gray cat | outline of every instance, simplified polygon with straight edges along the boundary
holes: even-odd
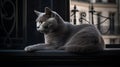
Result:
[[[69,24],[69,23],[64,21],[59,14],[54,11],[53,12],[50,8],[46,7],[45,10],[45,12],[43,13],[36,11],[35,12],[38,16],[37,20],[36,18],[37,26],[37,31],[39,31],[43,33],[44,33],[45,43],[46,44],[38,44],[25,47],[25,51],[36,51],[40,50],[53,49],[64,50],[68,52],[84,52],[82,53],[91,52],[95,52],[102,51],[104,47],[104,41],[101,34],[100,33],[94,26],[94,25],[89,24],[75,25]]]

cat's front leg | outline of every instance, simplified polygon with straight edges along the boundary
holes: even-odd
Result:
[[[53,44],[47,44],[41,43],[39,44],[32,45],[25,47],[25,49],[24,50],[28,52],[30,52],[42,50],[52,50],[57,48],[57,46]]]
[[[46,45],[42,43],[41,44],[37,44],[28,46],[23,49],[28,52],[29,52],[41,50],[46,49]]]

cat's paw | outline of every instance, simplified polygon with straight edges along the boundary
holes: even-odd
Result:
[[[28,46],[23,49],[27,52],[29,52],[33,51],[33,47],[32,46]]]

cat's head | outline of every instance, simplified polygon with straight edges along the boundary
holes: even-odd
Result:
[[[36,23],[37,27],[37,31],[39,31],[43,33],[47,33],[52,32],[57,28],[58,24],[54,14],[55,14],[54,11],[53,12],[50,8],[46,7],[45,10],[45,12],[40,12],[35,10],[34,12],[35,12],[38,17],[37,16]]]

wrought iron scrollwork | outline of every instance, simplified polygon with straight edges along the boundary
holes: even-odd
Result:
[[[84,17],[86,17],[86,13],[85,12],[81,12],[80,15],[80,19],[79,20],[81,23],[82,25]]]
[[[84,18],[87,16],[86,12],[80,12],[80,16],[79,21],[82,25],[83,24],[83,20],[87,22],[89,24],[91,23]]]
[[[0,12],[1,16],[1,24],[0,24],[2,29],[1,33],[5,34],[3,35],[5,36],[0,35],[1,37],[2,39],[3,37],[3,43],[8,47],[10,47],[10,43],[12,43],[11,38],[11,36],[10,36],[14,29],[16,24],[16,22],[15,17],[16,19],[15,13],[16,7],[14,6],[16,6],[15,2],[17,1],[15,0],[0,0],[1,2],[0,1],[1,5],[0,4],[1,8],[1,12],[0,10],[1,14]]]
[[[91,15],[92,13],[92,19],[90,20],[89,18],[89,21],[85,19],[85,18],[87,14],[84,12],[78,12],[80,13],[80,17],[79,20],[80,24],[83,24],[87,22],[88,24],[92,24],[98,27],[99,31],[103,34],[109,34],[109,33],[111,30],[111,23],[112,21],[110,17],[103,16],[99,14],[98,13],[98,12],[94,10],[93,5],[90,11],[88,11]],[[102,21],[98,21],[100,22],[96,24],[95,25],[94,20],[93,16],[96,15],[98,17],[106,18]],[[102,26],[103,23],[108,23],[108,26]],[[111,22],[105,22],[109,20]],[[73,18],[77,20],[77,19],[73,17]],[[75,5],[75,7],[76,7],[76,6]],[[75,9],[76,11],[76,8]],[[74,16],[74,13],[73,14]],[[84,20],[84,21],[83,22],[83,20]],[[91,22],[91,20],[92,20],[92,21]]]

